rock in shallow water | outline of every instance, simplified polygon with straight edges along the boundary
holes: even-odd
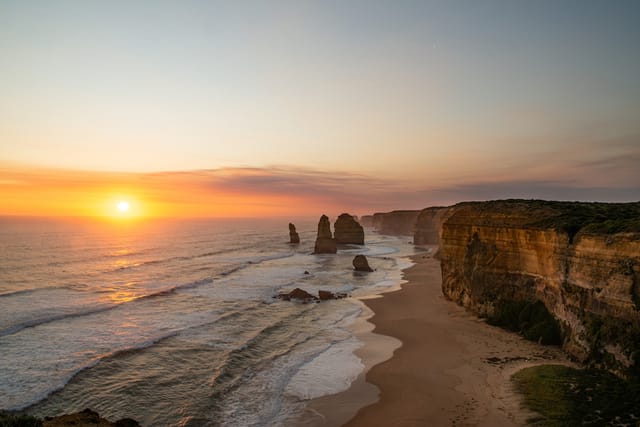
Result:
[[[339,244],[355,244],[364,245],[364,228],[356,221],[354,217],[346,213],[344,213],[339,216],[334,225],[335,231],[335,241]]]
[[[290,243],[295,244],[296,244],[300,243],[300,239],[295,227],[294,223],[289,223],[289,227]]]
[[[373,270],[369,265],[366,256],[362,255],[356,255],[354,258],[352,263],[356,271],[367,272],[372,272]]]
[[[322,215],[319,221],[317,238],[315,244],[314,254],[335,254],[337,251],[336,242],[332,235],[329,219],[326,215]]]

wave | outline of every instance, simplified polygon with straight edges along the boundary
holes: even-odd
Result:
[[[50,286],[48,287],[32,288],[13,291],[2,293],[0,294],[0,298],[13,297],[11,296],[25,295],[43,291],[61,289],[71,289],[67,286]]]
[[[62,313],[40,318],[32,319],[23,322],[12,326],[3,330],[0,330],[0,337],[16,334],[24,329],[31,328],[45,324],[70,318],[80,317],[100,313],[116,308],[119,305],[112,305],[86,309],[86,310],[69,313]]]
[[[177,261],[186,261],[214,256],[227,253],[232,253],[248,249],[254,247],[254,245],[246,245],[243,246],[220,250],[216,251],[212,251],[196,254],[189,256],[176,256],[164,258],[145,261],[142,262],[110,269],[104,270],[104,272],[113,272],[127,270],[141,267],[164,264]]]
[[[79,374],[95,366],[102,361],[107,359],[116,357],[138,351],[144,350],[165,340],[175,336],[181,331],[172,331],[167,333],[128,347],[120,348],[103,354],[90,359],[72,372],[55,385],[34,396],[30,401],[11,407],[5,408],[11,411],[20,411],[27,410],[57,392],[61,390]]]
[[[13,325],[10,327],[0,330],[0,337],[12,335],[26,329],[66,319],[87,316],[100,313],[145,300],[175,295],[177,291],[183,289],[191,289],[206,285],[214,282],[215,278],[209,277],[178,285],[147,294],[139,296],[129,301],[103,306],[88,308],[82,310],[69,313],[60,313],[44,317],[32,319]],[[69,289],[66,287],[51,287],[49,288],[43,288],[18,291],[8,294],[2,294],[0,297],[7,295],[8,296],[19,294],[28,294],[50,289]],[[250,265],[241,265],[220,273],[220,276],[225,277]]]

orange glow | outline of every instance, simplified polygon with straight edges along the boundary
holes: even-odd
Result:
[[[111,293],[107,295],[109,302],[117,303],[118,304],[132,301],[139,297],[139,295],[132,291],[125,289],[121,289]]]
[[[69,216],[102,218],[109,221],[128,222],[146,218],[161,217],[259,217],[301,215],[315,215],[332,207],[327,201],[313,199],[313,194],[298,195],[280,194],[278,186],[263,186],[259,192],[250,184],[238,189],[224,183],[231,178],[228,172],[212,172],[208,171],[161,173],[120,173],[86,172],[53,169],[49,170],[29,168],[4,168],[0,164],[0,215],[31,216]],[[247,171],[244,176],[254,179]]]

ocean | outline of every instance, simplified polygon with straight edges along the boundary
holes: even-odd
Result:
[[[365,246],[351,245],[340,249],[337,255],[312,255],[317,221],[296,222],[302,244],[289,245],[286,220],[206,220],[105,223],[95,221],[0,218],[0,409],[24,411],[42,417],[78,411],[90,407],[108,419],[134,418],[143,425],[214,426],[292,426],[311,399],[345,390],[364,368],[362,362],[354,353],[362,344],[351,328],[366,310],[358,298],[368,297],[400,286],[402,269],[411,265],[407,257],[416,252],[408,237],[383,236],[366,229]],[[298,287],[315,294],[320,289],[351,294],[351,298],[309,304],[281,301],[273,296]],[[369,273],[354,272],[351,263],[356,254],[365,254],[376,271]]]

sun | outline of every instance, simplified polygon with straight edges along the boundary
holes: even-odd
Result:
[[[129,202],[122,200],[123,201],[119,201],[117,205],[119,211],[123,213],[127,212],[129,210],[130,206]]]

